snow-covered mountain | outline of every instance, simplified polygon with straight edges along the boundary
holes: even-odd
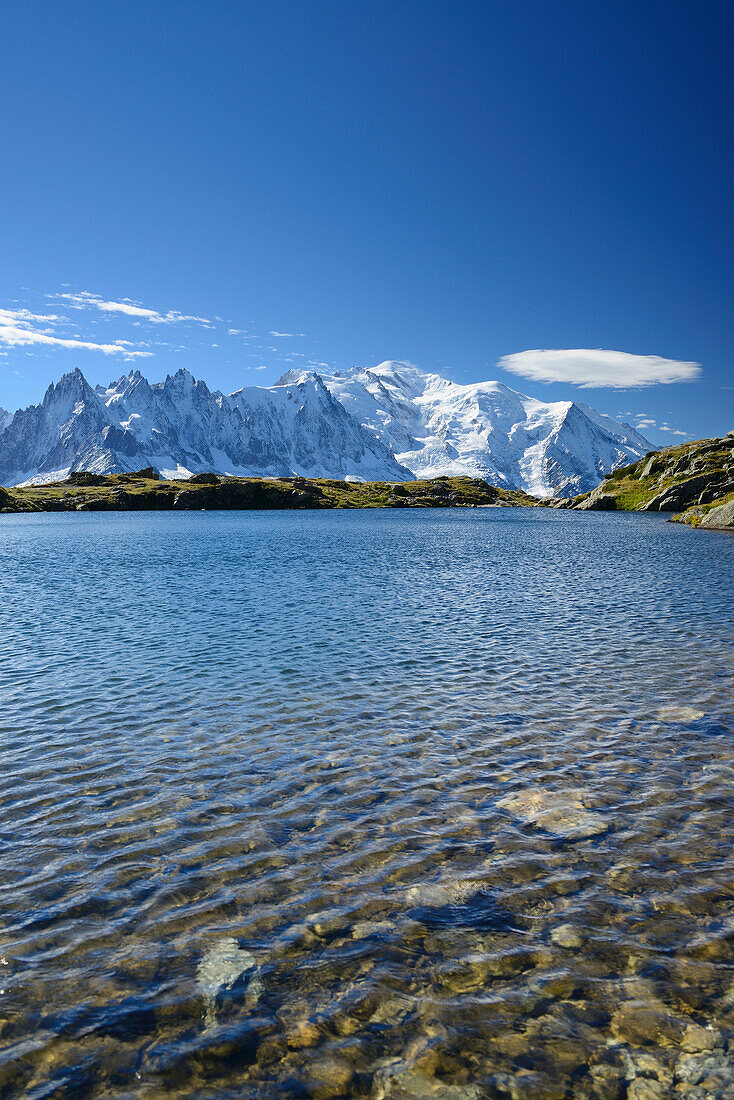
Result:
[[[41,404],[17,412],[0,436],[0,484],[8,485],[56,480],[77,469],[101,473],[124,472],[154,465],[163,475],[186,477],[195,472],[210,471],[240,475],[280,476],[294,474],[316,477],[404,480],[412,477],[378,438],[364,427],[334,398],[317,375],[307,375],[289,385],[245,388],[229,396],[214,392],[184,369],[152,386],[137,370],[105,387],[92,388],[78,368],[49,387]]]
[[[183,370],[152,385],[136,370],[105,387],[92,388],[78,368],[49,387],[41,404],[17,412],[6,421],[0,413],[0,485],[59,480],[75,469],[109,474],[154,466],[164,475],[184,477],[202,470],[241,475],[277,476],[299,474],[303,476],[391,480],[462,474],[481,477],[502,487],[523,489],[538,496],[568,495],[589,490],[614,469],[634,461],[654,448],[639,433],[577,402],[542,403],[496,382],[461,385],[392,360],[371,369],[357,368],[328,376],[290,370],[271,388],[249,387],[225,396]]]
[[[396,459],[419,477],[466,474],[481,477],[499,486],[521,489],[538,496],[569,495],[590,490],[610,471],[632,462],[655,447],[628,424],[620,424],[577,401],[545,403],[523,395],[498,382],[459,385],[436,374],[425,373],[407,363],[387,361],[372,369],[355,368],[323,377],[324,383],[352,415],[378,436],[395,455]],[[297,382],[301,375],[292,371],[280,381]]]

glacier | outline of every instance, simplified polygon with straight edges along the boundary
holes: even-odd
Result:
[[[129,472],[152,465],[164,476],[184,478],[203,471],[240,476],[297,476],[396,481],[464,474],[539,496],[568,495],[593,489],[605,475],[655,448],[628,424],[620,424],[581,403],[570,401],[543,403],[495,382],[461,385],[403,362],[387,361],[376,366],[326,374],[289,370],[271,387],[246,387],[228,395],[213,390],[185,369],[152,384],[137,369],[105,386],[91,387],[78,367],[49,386],[41,403],[8,415],[0,409],[0,484],[8,486],[58,480],[79,469],[100,473]]]
[[[656,448],[629,424],[620,424],[577,401],[544,403],[493,381],[462,385],[402,362],[387,361],[371,369],[356,368],[322,377],[325,384],[353,415],[384,442],[400,462],[420,477],[469,475],[482,478],[501,487],[522,490],[539,497],[580,494],[594,488],[605,475]],[[286,378],[295,383],[301,375],[293,371]]]

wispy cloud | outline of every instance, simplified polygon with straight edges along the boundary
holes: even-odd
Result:
[[[156,355],[163,349],[201,354],[201,348],[210,348],[212,355],[228,354],[233,338],[240,346],[240,355],[255,362],[253,369],[268,370],[296,355],[305,359],[306,353],[293,350],[304,335],[274,329],[258,331],[253,320],[248,330],[241,328],[239,319],[214,315],[210,318],[173,309],[159,309],[132,297],[109,297],[63,283],[55,291],[42,294],[28,290],[28,297],[6,300],[0,315],[0,356],[52,354],[53,350],[72,349],[101,352],[105,355],[131,359]],[[176,332],[171,342],[155,339],[157,335],[168,336]]]
[[[641,355],[602,349],[566,349],[562,350],[530,350],[503,356],[497,365],[510,373],[541,382],[563,382],[585,388],[638,388],[661,384],[695,381],[702,373],[700,364],[667,359],[652,355]]]
[[[675,428],[670,426],[665,422],[659,424],[652,418],[645,414],[636,414],[635,421],[635,428],[647,430],[652,429],[656,431],[666,432],[684,438],[690,438],[690,433]]]
[[[151,352],[132,349],[129,345],[121,343],[99,343],[75,337],[71,338],[57,335],[53,326],[64,319],[55,315],[34,314],[25,309],[11,310],[0,309],[0,342],[10,347],[27,347],[35,345],[73,349],[100,351],[106,355],[120,354],[126,359],[151,356]],[[44,327],[39,327],[40,322]]]
[[[208,327],[212,325],[212,321],[203,317],[185,314],[175,310],[163,312],[145,307],[129,299],[118,301],[106,300],[99,295],[83,291],[77,293],[65,292],[48,296],[55,299],[62,300],[72,308],[77,309],[93,308],[105,313],[117,313],[159,324],[168,324],[186,322],[195,322]]]

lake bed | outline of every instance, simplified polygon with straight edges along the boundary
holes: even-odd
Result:
[[[722,1097],[734,1095],[734,666],[734,539],[668,524],[661,516],[508,509],[418,511],[8,515],[0,521],[0,843],[0,1091],[10,1096],[351,1097]]]

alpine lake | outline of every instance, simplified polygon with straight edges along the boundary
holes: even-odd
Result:
[[[373,1098],[379,1100],[515,1098],[734,1098],[734,537],[668,524],[661,515],[492,508],[318,512],[95,513],[0,516],[0,1094],[5,1098]]]

